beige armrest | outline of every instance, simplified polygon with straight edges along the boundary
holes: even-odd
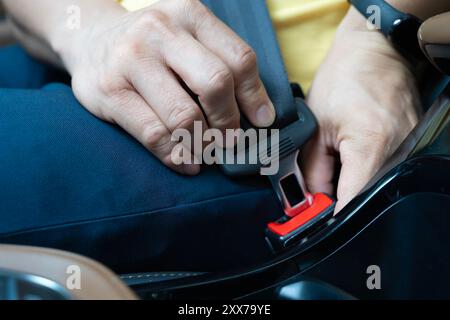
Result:
[[[90,259],[74,254],[62,251],[56,250],[33,247],[20,246],[0,245],[0,270],[33,275],[39,277],[50,280],[67,290],[73,300],[89,300],[93,299],[108,300],[133,300],[137,298],[126,285],[114,274],[110,270],[98,263]],[[70,273],[74,265],[79,271],[80,286],[79,289],[70,288],[66,285],[68,278],[74,273]]]
[[[450,75],[450,11],[433,17],[425,21],[422,25],[419,31],[418,36],[421,47],[424,52],[435,66],[443,72]]]

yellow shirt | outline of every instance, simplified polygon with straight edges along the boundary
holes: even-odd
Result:
[[[277,34],[285,64],[291,81],[300,83],[305,90],[308,90],[319,66],[329,49],[332,43],[336,29],[348,9],[348,5],[346,0],[266,0]],[[159,0],[118,0],[129,10],[138,10]],[[254,1],[252,0],[241,0],[244,1]]]

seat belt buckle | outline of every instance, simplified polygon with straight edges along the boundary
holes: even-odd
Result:
[[[318,231],[328,223],[332,219],[334,210],[335,202],[332,198],[322,193],[312,194],[308,191],[307,187],[298,164],[298,158],[299,150],[281,159],[278,173],[269,177],[276,194],[282,205],[284,210],[284,216],[276,221],[267,224],[266,235],[273,249],[278,250],[284,249],[295,243],[301,242],[302,239]]]
[[[335,205],[335,201],[327,195],[322,193],[312,195],[311,205],[307,207],[296,207],[290,210],[285,209],[285,215],[276,221],[268,223],[266,230],[266,238],[274,251],[281,251],[297,243],[301,243],[314,234],[325,228],[334,220],[333,216]]]
[[[316,119],[302,99],[297,99],[299,114],[299,119],[303,120],[303,127],[295,130],[308,130],[307,134],[303,131],[303,138],[307,138],[300,144],[296,145],[296,148],[287,153],[281,152],[279,156],[279,170],[273,175],[268,176],[273,188],[284,210],[284,216],[274,222],[268,223],[266,230],[267,239],[274,250],[282,250],[296,243],[301,243],[303,240],[324,228],[333,221],[333,217],[335,205],[335,200],[323,193],[312,194],[308,190],[298,162],[299,151],[303,144],[307,142],[315,131],[317,127]],[[298,131],[290,131],[290,134],[298,134]],[[281,138],[280,141],[283,141],[283,135],[280,134]]]
[[[324,194],[312,194],[308,191],[298,163],[299,150],[312,136],[318,127],[316,118],[306,104],[303,99],[296,97],[295,101],[298,119],[278,130],[278,142],[274,145],[279,149],[275,156],[271,152],[271,161],[278,160],[278,169],[273,175],[268,175],[277,196],[284,210],[284,216],[276,221],[268,224],[266,234],[273,248],[285,248],[315,231],[333,216],[334,206],[334,200]],[[241,176],[262,174],[261,168],[267,168],[267,161],[258,159],[257,163],[230,163],[222,161],[221,168],[228,176]],[[252,154],[256,153],[261,154],[259,142],[236,151],[234,155],[242,159],[249,159]],[[269,143],[260,143],[266,147]]]

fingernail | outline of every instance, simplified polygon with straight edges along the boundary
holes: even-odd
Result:
[[[256,115],[257,125],[263,127],[267,127],[271,125],[272,125],[275,120],[275,110],[273,105],[271,102],[268,104],[266,104],[262,106],[257,110]]]

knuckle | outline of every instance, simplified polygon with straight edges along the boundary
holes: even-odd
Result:
[[[179,106],[175,107],[171,110],[169,114],[169,118],[171,122],[171,127],[176,128],[188,129],[191,128],[195,120],[199,120],[200,119],[199,115],[200,111],[198,107],[189,105],[185,105],[183,106]]]
[[[201,4],[199,0],[180,0],[178,1],[183,8],[190,9],[196,8],[200,7],[200,3]]]
[[[101,92],[107,96],[115,96],[119,94],[123,91],[124,88],[122,83],[121,82],[117,77],[117,75],[110,73],[106,73],[102,75],[101,75],[98,80],[98,85]]]
[[[185,13],[187,17],[196,18],[200,18],[204,16],[208,11],[204,5],[202,4],[200,0],[178,0],[177,3],[179,6],[180,10],[181,10]]]
[[[185,9],[185,15],[188,21],[194,22],[193,27],[192,33],[196,34],[200,33],[202,29],[208,28],[215,29],[220,23],[220,21],[201,1],[195,0]]]
[[[161,36],[165,36],[169,35],[174,34],[173,28],[170,17],[163,12],[157,9],[151,8],[151,9],[144,11],[141,15],[136,21],[134,31],[143,36],[148,35],[149,32],[153,32]],[[145,31],[145,34],[141,33]]]
[[[216,94],[220,94],[234,87],[234,83],[233,76],[230,70],[226,68],[221,68],[216,71],[212,73],[208,80],[208,85],[206,86],[207,90],[207,94],[216,96]]]
[[[236,72],[238,76],[244,76],[257,70],[257,56],[255,52],[251,47],[247,45],[242,45],[238,50],[236,54],[235,65]]]
[[[131,58],[132,59],[139,57],[145,52],[144,43],[141,38],[137,36],[134,36],[129,38],[123,39],[121,39],[119,44],[117,46],[115,52],[116,53],[115,58],[118,60],[127,59]]]
[[[221,129],[235,129],[240,127],[240,116],[239,112],[221,112],[223,113],[218,112],[213,116],[210,117],[210,121],[213,122],[214,126]]]
[[[247,81],[245,81],[241,82],[239,88],[237,88],[238,92],[237,93],[239,96],[244,97],[247,99],[256,99],[261,97],[260,93],[264,90],[262,81],[258,79],[254,78],[251,78]]]
[[[165,136],[166,134],[166,130],[164,126],[160,123],[156,121],[150,121],[144,124],[144,129],[142,135],[143,142],[145,146],[149,149],[154,151],[158,151],[164,149],[170,142],[170,140],[167,140]]]

